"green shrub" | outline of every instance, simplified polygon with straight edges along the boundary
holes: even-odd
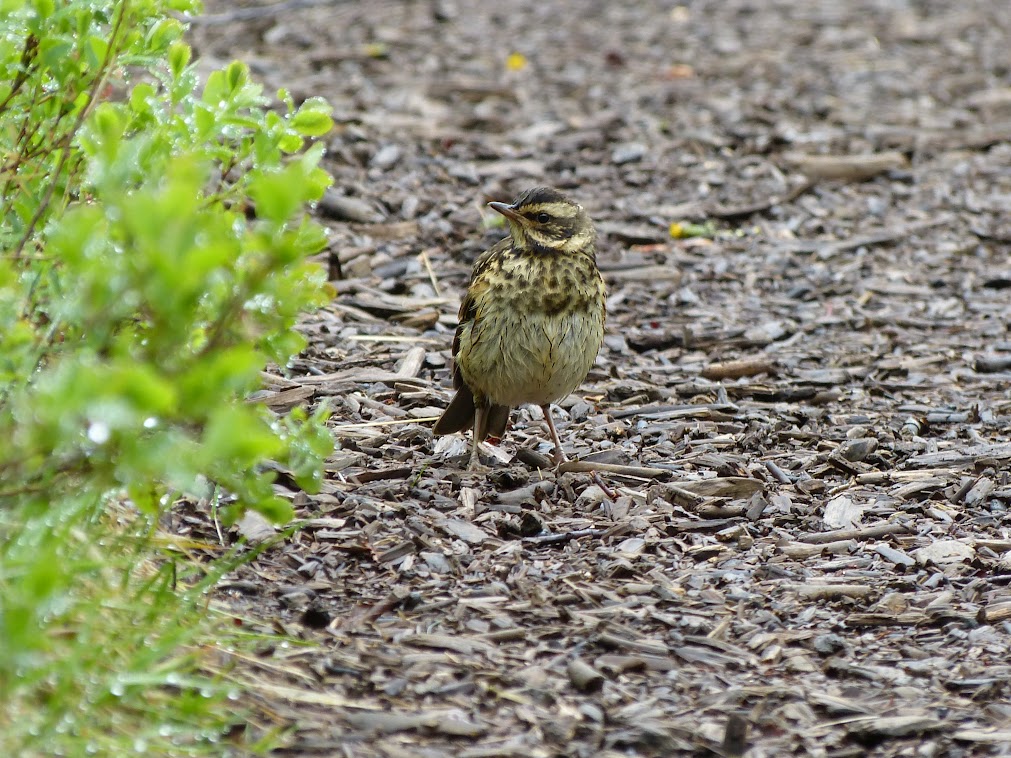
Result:
[[[17,0],[0,3],[0,205],[0,675],[0,753],[74,751],[75,740],[115,752],[117,734],[165,749],[198,750],[204,728],[191,693],[218,691],[208,685],[181,686],[196,665],[186,647],[208,633],[200,596],[207,581],[168,582],[177,565],[153,561],[146,576],[136,570],[155,553],[151,539],[160,515],[177,496],[230,493],[226,519],[249,506],[280,522],[290,518],[290,505],[273,491],[268,459],[291,471],[300,485],[312,491],[331,443],[320,415],[295,411],[282,418],[242,399],[259,385],[260,372],[269,361],[284,366],[305,344],[293,327],[299,314],[324,302],[324,273],[305,259],[325,246],[324,231],[304,214],[306,205],[320,198],[330,179],[319,166],[323,145],[305,143],[331,129],[329,106],[315,98],[296,107],[284,91],[275,110],[240,62],[197,81],[180,22],[167,13],[197,10],[190,0]],[[138,736],[137,725],[157,711],[154,733]]]

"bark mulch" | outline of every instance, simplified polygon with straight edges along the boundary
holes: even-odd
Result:
[[[260,658],[232,662],[253,693],[251,730],[289,729],[283,754],[376,756],[873,755],[1011,755],[1011,299],[1011,18],[1004,0],[902,3],[881,1],[515,2],[385,1],[243,6],[212,1],[192,37],[204,63],[244,58],[268,87],[330,98],[338,117],[327,160],[336,185],[318,210],[332,234],[326,257],[337,296],[302,324],[311,346],[292,366],[268,368],[260,400],[275,410],[329,403],[335,445],[321,494],[307,495],[282,475],[277,488],[294,502],[303,527],[235,572],[217,592],[216,603],[254,629],[289,634],[288,643],[265,642]],[[609,501],[579,466],[555,473],[538,409],[518,410],[487,476],[467,473],[467,437],[433,438],[430,424],[449,400],[449,350],[459,298],[474,257],[502,235],[482,206],[539,183],[562,187],[586,206],[601,232],[600,263],[610,290],[606,343],[586,383],[555,412],[568,452],[600,466],[618,497]],[[189,507],[175,521],[181,533],[214,534],[207,514]],[[264,526],[248,521],[224,537],[263,539]]]

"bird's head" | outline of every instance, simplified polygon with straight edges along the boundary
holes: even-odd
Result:
[[[488,205],[507,219],[513,241],[517,248],[531,252],[569,254],[593,251],[596,233],[592,223],[582,207],[553,188],[537,187],[523,192],[512,205],[493,201]]]

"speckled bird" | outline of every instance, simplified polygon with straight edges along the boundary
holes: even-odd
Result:
[[[606,314],[605,285],[596,264],[596,231],[584,208],[553,188],[539,187],[525,191],[511,204],[493,202],[488,205],[506,218],[510,234],[478,258],[459,311],[459,322],[452,345],[454,397],[433,428],[438,436],[473,428],[470,469],[480,468],[479,444],[488,437],[503,437],[511,408],[528,403],[541,407],[555,448],[553,457],[557,465],[567,460],[548,407],[574,391],[586,377],[602,344]]]

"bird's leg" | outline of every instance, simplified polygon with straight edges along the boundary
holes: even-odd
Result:
[[[475,407],[474,422],[472,440],[472,449],[469,463],[468,470],[473,471],[480,471],[484,468],[480,461],[480,447],[482,432],[485,426],[485,417],[487,410],[482,403],[476,403]]]
[[[552,418],[549,405],[543,405],[541,408],[543,412],[555,447],[554,460],[556,467],[564,463],[568,460],[562,448],[561,442]],[[609,500],[613,501],[618,494],[606,484],[598,472],[592,470],[591,478]]]
[[[549,404],[540,406],[544,415],[553,443],[555,447],[553,458],[557,467],[568,460],[562,448],[562,444],[553,421]]]

